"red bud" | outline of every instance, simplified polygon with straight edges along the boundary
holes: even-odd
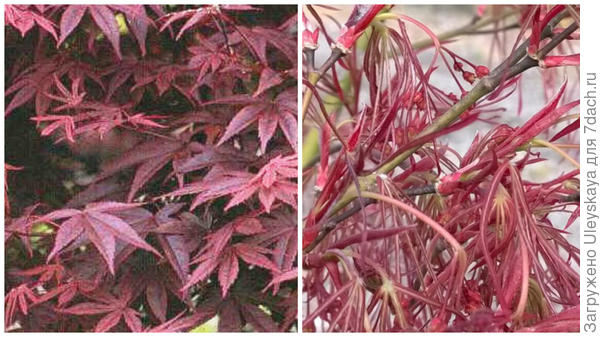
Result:
[[[468,71],[464,71],[463,74],[463,76],[464,80],[465,80],[471,84],[475,83],[474,82],[476,77],[474,73]]]
[[[310,49],[316,49],[318,46],[319,28],[314,29],[311,24],[303,13],[302,17],[304,28],[302,34],[302,38],[303,48]]]
[[[486,66],[480,65],[475,68],[477,78],[481,78],[488,75],[489,74],[489,70]]]
[[[462,71],[463,67],[463,64],[460,62],[456,61],[453,66],[454,70],[457,71]]]

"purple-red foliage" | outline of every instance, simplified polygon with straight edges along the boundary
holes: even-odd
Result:
[[[5,119],[7,139],[5,244],[6,248],[5,328],[10,331],[154,331],[187,331],[218,315],[220,331],[289,331],[295,326],[297,309],[297,182],[297,18],[295,6],[43,5],[8,5],[5,9],[7,62]]]
[[[355,5],[336,35],[332,7],[307,6],[303,54],[304,112],[305,147],[319,150],[303,160],[303,197],[306,214],[303,231],[303,331],[344,332],[579,332],[579,247],[569,236],[579,220],[579,102],[578,5],[480,6],[473,10],[473,21],[463,26],[443,9],[433,6],[418,12],[444,16],[444,22],[460,27],[447,32],[436,31],[409,14],[408,6]],[[485,65],[468,61],[480,52],[491,50]],[[316,56],[330,48],[330,57],[319,65]],[[476,42],[483,33],[492,46],[481,46]],[[316,44],[319,33],[333,44]],[[549,178],[538,170],[542,162],[551,173]],[[537,82],[527,75],[538,72],[542,81]],[[531,113],[517,123],[524,107]],[[310,18],[319,28],[310,27]]]

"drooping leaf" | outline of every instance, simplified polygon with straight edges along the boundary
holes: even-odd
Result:
[[[79,24],[85,13],[88,6],[80,5],[69,5],[62,14],[60,24],[60,37],[58,41],[58,46],[60,46]]]
[[[119,59],[121,59],[120,38],[119,29],[117,21],[113,12],[107,6],[101,5],[88,6],[88,8],[90,13],[93,19],[105,35],[112,45]]]

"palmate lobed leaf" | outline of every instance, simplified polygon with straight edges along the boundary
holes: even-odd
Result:
[[[207,245],[201,250],[199,255],[191,263],[199,263],[192,275],[182,290],[185,290],[197,283],[205,280],[218,267],[218,278],[221,288],[222,298],[226,297],[230,288],[238,276],[239,270],[238,258],[240,258],[249,264],[258,266],[262,268],[278,271],[278,267],[274,264],[264,255],[270,253],[269,250],[257,245],[241,243],[231,245],[230,241],[235,233],[243,235],[251,235],[265,231],[257,218],[242,216],[225,225],[221,228],[213,233],[207,236]]]
[[[264,255],[269,253],[269,250],[263,247],[250,244],[243,243],[239,243],[234,246],[236,255],[250,265],[254,265],[262,268],[267,269],[274,271],[279,271],[278,267],[269,259]]]
[[[241,21],[240,11],[259,12],[255,7],[241,5],[205,6],[210,16],[198,16],[198,5],[188,12],[180,6],[142,5],[65,5],[37,6],[22,6],[48,20],[24,22],[22,28],[36,31],[40,39],[27,39],[50,52],[21,58],[9,68],[7,113],[35,108],[38,132],[61,143],[80,158],[74,163],[51,162],[51,170],[58,166],[67,173],[75,171],[74,186],[68,185],[66,199],[71,199],[62,209],[25,217],[6,231],[30,243],[34,260],[47,259],[46,264],[7,276],[10,284],[23,284],[21,296],[13,296],[12,317],[17,317],[22,331],[56,330],[53,318],[60,317],[60,330],[120,331],[186,331],[228,307],[233,315],[229,325],[224,318],[221,325],[239,331],[247,323],[255,330],[290,329],[288,302],[280,303],[279,290],[272,295],[261,292],[271,275],[279,275],[289,263],[293,240],[286,231],[278,240],[253,241],[254,237],[265,234],[264,211],[291,210],[282,199],[295,204],[296,168],[285,164],[257,177],[257,173],[276,157],[290,157],[296,147],[295,66],[294,18],[266,19],[270,23]],[[215,146],[238,111],[244,107],[263,103],[269,108],[219,146]],[[241,308],[246,302],[263,303],[273,314],[273,324],[260,324]],[[220,198],[241,198],[236,208],[225,210]],[[242,31],[260,34],[258,50]],[[266,278],[260,285],[249,282],[258,269]],[[39,221],[50,229],[37,238],[37,230]],[[42,286],[44,291],[36,300],[27,298],[26,289],[36,296]],[[283,283],[281,293],[287,298],[291,284]],[[26,42],[14,34],[10,34],[11,42]],[[136,288],[126,295],[123,283]],[[162,25],[172,17],[180,17],[166,26]],[[20,244],[19,240],[8,240],[7,245]],[[130,203],[134,200],[146,201],[144,205]],[[208,287],[208,278],[219,283]],[[246,183],[254,178],[255,187]],[[38,196],[48,191],[35,191]]]
[[[54,23],[43,16],[43,12],[34,10],[25,5],[5,5],[5,18],[7,23],[17,29],[21,34],[23,38],[29,30],[30,31],[36,24],[45,31],[51,34],[56,41],[58,39]]]
[[[277,96],[273,103],[266,103],[256,98],[253,103],[242,108],[231,121],[222,137],[217,145],[222,144],[241,132],[256,121],[258,121],[258,125],[259,137],[261,141],[261,150],[265,153],[267,144],[274,134],[277,124],[284,134],[290,145],[297,151],[297,122],[296,120],[297,108],[295,104],[295,93],[291,90],[287,90]]]
[[[288,179],[297,177],[296,162],[297,155],[293,155],[285,157],[277,156],[269,161],[253,178],[248,180],[237,192],[229,202],[225,208],[226,210],[239,204],[245,201],[258,191],[258,196],[261,203],[267,212],[270,212],[272,205],[276,199],[282,201],[295,208],[296,206],[296,200],[294,196],[297,192],[297,186]]]
[[[89,65],[69,58],[64,55],[56,55],[56,56],[45,59],[27,68],[13,80],[13,84],[6,90],[5,95],[8,96],[14,94],[13,98],[6,108],[5,115],[9,115],[13,110],[22,106],[31,100],[35,98],[35,109],[38,116],[46,114],[51,104],[51,98],[46,96],[57,83],[56,78],[61,78],[66,75],[73,81],[77,79],[88,79],[102,87],[104,87],[99,75],[97,69]]]
[[[94,332],[106,332],[110,330],[119,323],[122,319],[132,332],[142,332],[142,324],[139,318],[139,313],[132,309],[127,307],[131,299],[131,290],[126,289],[121,295],[121,297],[115,297],[110,294],[104,293],[97,294],[98,298],[102,300],[99,302],[85,302],[74,305],[68,308],[60,309],[60,312],[75,315],[90,315],[107,314],[96,323]]]
[[[241,171],[226,170],[221,166],[215,165],[209,172],[200,182],[192,183],[164,196],[178,196],[198,193],[190,206],[191,211],[201,204],[207,201],[239,192],[243,187],[245,183],[251,179],[253,175],[247,172]]]
[[[85,236],[91,241],[101,254],[105,261],[108,267],[110,272],[114,274],[115,242],[116,239],[130,244],[134,246],[152,252],[158,256],[162,255],[157,250],[143,240],[133,228],[126,222],[117,216],[110,214],[110,212],[116,212],[133,208],[138,206],[138,204],[128,204],[113,202],[102,202],[90,204],[82,211],[70,209],[61,210],[53,212],[41,218],[44,221],[53,221],[69,217],[69,219],[63,222],[57,232],[54,246],[48,257],[48,261],[58,254],[67,246],[81,236]]]
[[[188,330],[193,327],[204,323],[216,315],[216,308],[214,303],[209,302],[208,304],[197,309],[192,315],[188,316],[184,316],[185,312],[181,312],[173,318],[166,322],[151,329],[148,329],[147,332],[183,332]]]

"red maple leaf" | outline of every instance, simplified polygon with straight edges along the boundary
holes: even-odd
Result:
[[[273,102],[265,102],[263,98],[257,98],[250,104],[243,107],[231,121],[219,142],[218,145],[222,144],[258,120],[258,126],[259,136],[261,143],[261,149],[263,153],[266,151],[267,144],[273,136],[278,125],[283,132],[286,138],[292,147],[297,151],[297,122],[296,117],[297,113],[296,100],[297,93],[292,89],[281,92]],[[263,83],[263,87],[269,85]]]
[[[264,166],[260,170],[254,177],[246,182],[234,196],[230,201],[225,208],[226,210],[241,203],[257,192],[260,201],[267,212],[270,212],[271,206],[275,200],[280,200],[295,208],[297,199],[293,196],[297,194],[297,185],[288,179],[297,177],[297,155],[293,155],[285,157],[277,156]]]
[[[104,291],[99,291],[90,296],[96,302],[83,302],[64,309],[59,309],[59,312],[75,315],[94,315],[105,314],[105,316],[97,322],[94,332],[106,332],[118,324],[122,319],[132,332],[142,332],[142,324],[139,316],[141,315],[135,310],[128,307],[133,298],[133,290],[129,286],[124,286],[120,289],[118,297]]]
[[[5,111],[5,115],[9,114],[15,109],[25,104],[35,97],[35,110],[38,115],[42,115],[47,112],[51,104],[52,99],[47,95],[56,84],[55,78],[61,79],[65,74],[73,82],[79,79],[84,79],[89,78],[104,89],[104,85],[98,73],[97,69],[89,64],[79,61],[71,59],[63,55],[58,55],[47,59],[42,59],[23,71],[13,80],[13,84],[6,90],[5,95],[8,96],[14,94]]]
[[[12,323],[17,312],[18,309],[22,314],[27,315],[29,306],[28,301],[32,303],[36,303],[37,299],[35,295],[32,291],[27,284],[22,284],[17,287],[12,288],[5,298],[5,327],[8,327]]]
[[[150,22],[142,5],[67,5],[61,17],[60,24],[60,37],[58,40],[58,45],[62,44],[81,22],[86,12],[88,12],[94,22],[110,42],[118,58],[122,59],[120,44],[120,35],[118,23],[115,16],[117,12],[121,12],[125,15],[128,25],[138,42],[143,55],[146,53],[145,42],[148,26]]]
[[[256,217],[240,217],[229,223],[213,233],[206,236],[207,243],[199,252],[196,258],[190,263],[198,263],[198,265],[182,289],[185,290],[196,284],[208,278],[213,271],[218,267],[219,269],[218,277],[222,292],[222,298],[226,297],[229,289],[234,282],[238,275],[239,269],[238,258],[243,259],[246,263],[268,269],[278,271],[278,267],[265,255],[270,253],[269,249],[255,245],[241,242],[233,245],[229,245],[231,239],[234,234],[251,235],[259,233],[264,230],[260,222]]]
[[[110,213],[140,206],[137,204],[128,204],[113,202],[101,202],[89,204],[82,211],[74,209],[63,209],[52,212],[36,220],[36,222],[48,222],[65,219],[60,226],[57,232],[54,246],[47,259],[49,261],[71,243],[82,236],[85,236],[98,250],[106,262],[110,272],[114,275],[115,244],[118,239],[139,248],[150,251],[159,256],[161,254],[142,239],[138,234],[129,224],[119,217]]]
[[[5,5],[5,22],[17,29],[21,34],[24,37],[26,33],[36,25],[36,24],[44,30],[53,36],[55,40],[58,40],[57,34],[55,28],[55,24],[36,11],[31,6],[25,5]]]
[[[154,219],[157,225],[155,231],[159,243],[162,248],[164,255],[181,282],[185,282],[189,274],[189,266],[190,254],[198,248],[202,241],[197,238],[203,237],[208,227],[206,224],[202,225],[200,220],[194,214],[186,212],[182,212],[176,217],[172,216],[177,213],[184,207],[184,203],[171,203],[162,208],[155,214]]]
[[[207,73],[216,73],[222,65],[230,58],[227,49],[214,43],[208,39],[203,39],[198,46],[193,46],[188,49],[193,55],[190,59],[188,63],[190,67],[199,71],[197,81],[203,78]]]

